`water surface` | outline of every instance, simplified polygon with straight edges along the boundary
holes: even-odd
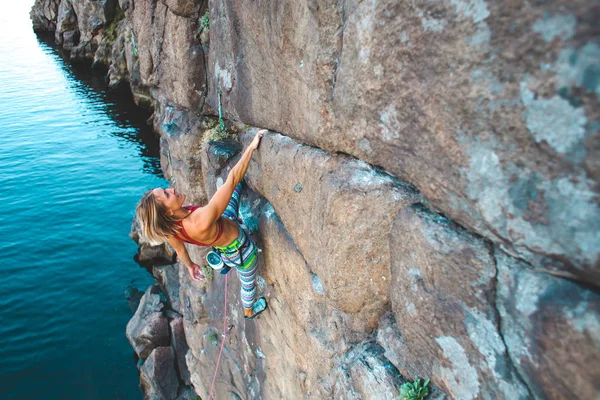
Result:
[[[0,399],[140,399],[139,382],[132,349],[125,336],[125,327],[131,315],[122,291],[131,283],[144,290],[152,281],[150,276],[132,260],[137,248],[128,236],[136,202],[147,188],[166,184],[158,168],[157,140],[145,123],[147,114],[130,105],[131,99],[122,93],[107,92],[103,77],[81,72],[65,63],[57,51],[36,37],[32,30],[28,14],[33,1],[6,3],[0,18],[0,252],[3,256],[0,268],[0,335],[2,342],[0,349]]]

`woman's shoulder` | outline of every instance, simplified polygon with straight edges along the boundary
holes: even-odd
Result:
[[[190,225],[190,228],[196,231],[200,230],[201,231],[206,229],[211,225],[207,221],[207,216],[201,211],[206,207],[198,206],[188,206],[191,211],[187,220],[190,222],[186,226]]]

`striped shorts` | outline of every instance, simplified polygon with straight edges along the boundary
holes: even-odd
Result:
[[[238,236],[233,242],[226,246],[214,246],[219,252],[225,265],[236,269],[241,283],[241,297],[243,307],[249,309],[253,307],[256,292],[255,281],[257,266],[257,249],[253,242],[239,225],[238,216],[239,201],[241,190],[241,183],[236,188],[225,211],[222,216],[238,223],[238,228],[239,232]]]

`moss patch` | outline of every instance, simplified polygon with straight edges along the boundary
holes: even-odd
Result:
[[[202,142],[202,150],[206,149],[208,142],[225,141],[235,141],[238,137],[238,133],[234,129],[218,124],[216,120],[209,120],[207,123],[207,127],[208,129],[204,132]]]
[[[120,22],[125,18],[125,14],[123,10],[117,4],[114,16],[112,20],[104,30],[104,35],[107,42],[112,43],[116,40],[118,33],[118,26]]]

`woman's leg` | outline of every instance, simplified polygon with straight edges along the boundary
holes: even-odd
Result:
[[[239,233],[238,238],[228,246],[224,247],[216,247],[221,253],[221,258],[226,266],[237,269],[241,285],[241,298],[246,316],[252,316],[256,290],[255,287],[255,280],[257,268],[257,249],[251,240],[242,229],[238,227]]]
[[[241,284],[241,298],[245,316],[252,316],[253,312],[253,306],[254,304],[256,291],[255,282],[257,266],[256,259],[255,259],[251,266],[245,269],[238,269],[238,274]]]
[[[232,219],[237,219],[238,215],[239,207],[239,202],[242,186],[240,182],[234,190],[232,196],[226,209],[222,215],[227,218]]]

